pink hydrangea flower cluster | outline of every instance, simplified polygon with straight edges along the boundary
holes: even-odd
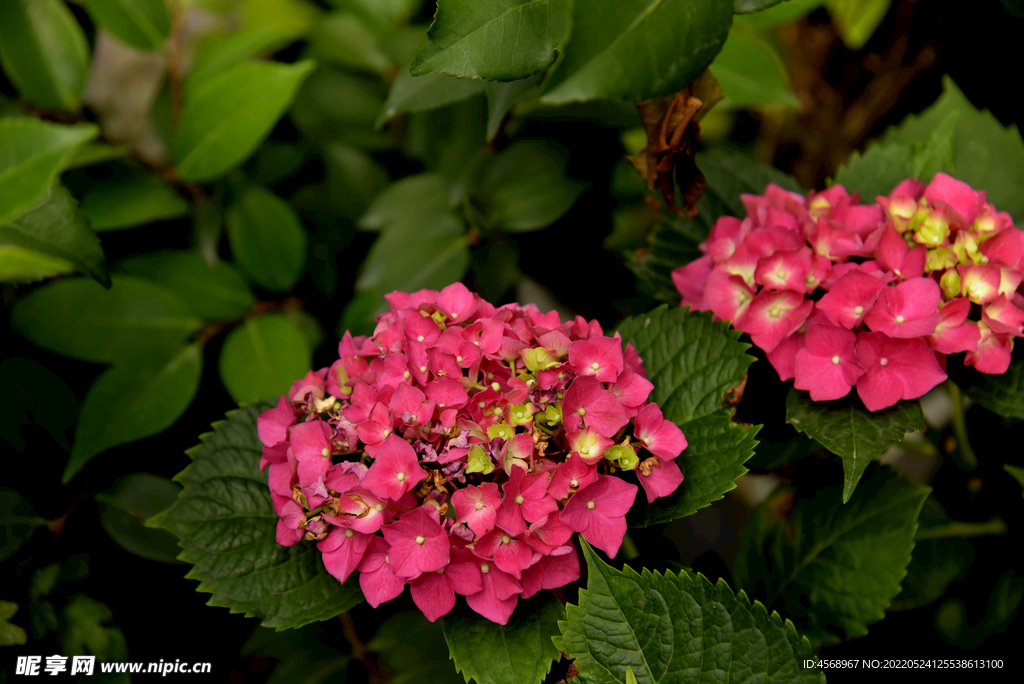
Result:
[[[862,205],[839,184],[806,197],[769,184],[764,196],[743,195],[748,218],[721,217],[701,246],[704,256],[672,273],[684,305],[709,311],[747,334],[766,354],[782,380],[793,378],[796,389],[809,390],[812,400],[833,400],[847,395],[854,386],[866,407],[873,412],[922,395],[945,379],[946,355],[965,351],[964,363],[984,373],[997,374],[1007,371],[1013,342],[1024,331],[1024,296],[1020,292],[1024,233],[1016,229],[1009,214],[996,211],[981,192],[941,172],[928,185],[912,179],[901,182],[888,197],[879,196],[874,204]]]
[[[264,446],[260,469],[269,468],[269,484],[278,520],[277,541],[285,545],[316,540],[328,572],[344,583],[355,570],[367,601],[375,607],[398,596],[409,584],[413,600],[431,622],[452,610],[457,593],[465,596],[470,607],[494,622],[505,624],[519,599],[578,580],[579,563],[571,538],[574,532],[614,557],[626,532],[625,517],[639,488],[619,476],[625,471],[635,472],[650,502],[675,490],[684,478],[675,460],[687,444],[682,432],[647,398],[652,388],[635,350],[581,317],[564,324],[555,311],[543,315],[533,306],[493,306],[458,283],[441,290],[387,295],[391,310],[380,317],[372,337],[342,337],[338,362],[296,381],[275,407],[258,417],[258,433]]]

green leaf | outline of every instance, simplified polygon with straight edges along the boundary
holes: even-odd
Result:
[[[891,0],[824,0],[826,5],[842,40],[846,47],[855,51],[861,49],[879,26],[887,13],[891,4]]]
[[[185,181],[198,183],[210,181],[232,169],[251,155],[290,105],[302,80],[313,70],[314,62],[307,60],[294,64],[285,64],[273,62],[247,62],[237,63],[204,81],[190,93],[183,106],[180,123],[174,135],[171,150],[180,177]]]
[[[130,228],[158,221],[176,218],[189,213],[189,204],[180,194],[155,175],[144,173],[90,186],[82,196],[81,209],[94,231],[100,232]]]
[[[584,684],[626,683],[629,668],[639,684],[665,684],[681,682],[732,681],[824,683],[825,677],[818,668],[803,669],[802,660],[812,657],[809,641],[798,634],[793,624],[757,601],[751,602],[744,593],[734,594],[724,579],[712,584],[705,576],[688,571],[659,573],[644,569],[641,574],[626,565],[621,572],[603,562],[586,542],[581,542],[588,567],[588,587],[579,591],[579,605],[566,605],[567,619],[558,625],[563,635],[554,644],[574,660]]]
[[[309,56],[324,64],[329,64],[345,68],[374,73],[385,77],[395,69],[392,60],[381,48],[376,37],[355,14],[347,12],[336,12],[326,16],[313,27],[309,37]]]
[[[451,214],[424,216],[417,215],[393,223],[381,231],[362,265],[362,271],[356,283],[356,290],[377,290],[384,293],[396,290],[410,292],[425,288],[439,290],[452,283],[461,280],[469,265],[470,256],[461,221]]]
[[[742,14],[760,11],[782,2],[784,0],[734,0],[734,12],[738,14]]]
[[[232,252],[243,270],[262,287],[271,291],[288,292],[293,288],[305,271],[308,236],[294,210],[281,198],[259,186],[251,186],[244,191],[228,209],[226,216],[227,233]]]
[[[244,315],[257,301],[232,263],[220,262],[212,269],[198,252],[184,251],[168,251],[133,256],[119,262],[115,268],[119,271],[155,282],[174,292],[193,314],[206,320],[221,320],[238,318]]]
[[[488,82],[483,85],[488,101],[488,110],[486,132],[486,140],[490,141],[494,139],[508,112],[515,106],[523,102],[535,99],[538,96],[546,71],[531,77],[505,83],[497,82]]]
[[[64,431],[74,424],[78,413],[78,401],[74,393],[62,379],[44,366],[30,359],[14,357],[0,361],[0,402],[8,408],[0,415],[0,436],[20,452],[25,452],[30,443],[24,428],[34,425],[44,429],[60,447],[71,451]],[[59,406],[60,410],[51,410],[55,406]],[[33,441],[32,448],[39,448]]]
[[[0,538],[0,561],[4,560],[14,554],[22,545],[28,541],[38,528],[46,525],[48,521],[37,515],[30,503],[16,491],[0,487],[0,531],[4,532]]]
[[[1009,474],[1024,488],[1024,468],[1007,464],[1004,464],[1003,469]],[[1024,491],[1022,491],[1022,496],[1024,496]]]
[[[699,168],[705,175],[708,186],[707,193],[713,196],[718,202],[726,207],[731,216],[746,217],[746,209],[740,196],[745,193],[763,195],[768,184],[773,183],[787,190],[803,194],[805,191],[793,177],[773,167],[739,155],[717,152],[702,152],[697,154],[696,159]]]
[[[438,72],[466,78],[480,78],[501,81],[512,81],[535,74],[550,65],[569,36],[573,0],[439,0],[436,14],[428,32],[428,41],[420,50],[412,64],[411,71],[414,76]]]
[[[23,628],[8,621],[18,612],[18,604],[12,602],[0,600],[0,647],[19,645],[25,645],[27,642],[27,635]]]
[[[7,243],[0,239],[0,281],[21,282],[32,282],[63,274],[70,273],[75,270],[75,265],[70,261],[61,257],[49,255],[44,253]]]
[[[329,632],[319,625],[313,624],[300,629],[277,631],[258,626],[242,648],[242,655],[253,655],[278,661],[266,684],[292,684],[297,681],[306,684],[337,684],[346,682],[348,664],[352,657],[340,654]],[[401,684],[393,679],[394,684]]]
[[[726,104],[738,108],[746,108],[761,105],[771,105],[787,107],[798,107],[799,102],[788,87],[788,78],[783,60],[771,45],[754,33],[735,29],[730,31],[721,51],[710,65],[710,69],[723,89]]]
[[[71,456],[61,481],[65,484],[95,456],[115,446],[158,434],[171,426],[190,405],[198,389],[202,370],[202,348],[196,345],[139,351],[124,358],[116,359],[114,364],[100,375],[90,388],[82,405]]]
[[[328,191],[332,205],[331,212],[353,220],[366,209],[369,199],[377,194],[388,182],[388,173],[384,166],[363,150],[337,141],[324,145],[323,152],[328,174]]]
[[[88,279],[71,279],[50,283],[38,288],[13,304],[12,328],[39,346],[64,355],[84,360],[105,363],[116,361],[131,350],[180,343],[202,324],[175,295],[164,287],[128,275],[114,275],[109,291]]]
[[[360,229],[371,231],[377,231],[396,221],[411,218],[418,214],[423,215],[446,214],[450,212],[450,191],[448,182],[437,173],[422,173],[403,178],[389,185],[377,195],[357,222]]]
[[[97,135],[98,127],[91,125],[64,126],[27,118],[0,118],[0,222],[11,220],[37,204],[51,188],[58,174],[69,165],[76,152],[83,144]]]
[[[170,19],[165,0],[86,0],[85,4],[88,11],[95,21],[121,41],[133,47],[146,51],[155,50],[163,44],[170,34]]]
[[[249,28],[257,28],[272,27],[294,39],[298,38],[308,32],[309,28],[322,14],[320,8],[310,0],[246,0],[242,3],[245,20],[244,25]]]
[[[227,34],[201,51],[183,83],[183,91],[187,94],[193,91],[201,83],[237,63],[264,56],[288,43],[290,39],[287,34],[273,27],[265,26],[256,28],[249,28]]]
[[[105,605],[86,595],[78,594],[73,597],[61,613],[62,632],[61,636],[62,650],[65,656],[92,654],[101,662],[124,662],[128,660],[128,650],[123,632],[114,622],[113,612]],[[115,680],[126,682],[130,679],[126,676]]]
[[[709,312],[692,312],[687,308],[670,308],[663,305],[645,315],[624,319],[618,329],[624,341],[632,344],[641,358],[649,380],[655,385],[649,399],[662,409],[665,418],[676,423],[687,438],[688,446],[677,459],[686,479],[673,494],[658,499],[645,510],[642,525],[669,521],[688,515],[718,499],[735,487],[735,480],[747,471],[742,464],[752,456],[758,426],[742,426],[731,421],[733,409],[722,405],[727,393],[744,381],[747,369],[754,359],[744,352],[750,345],[737,341],[740,333],[724,322],[713,322]]]
[[[457,673],[448,656],[448,650],[441,622],[428,622],[420,610],[394,614],[385,621],[367,644],[367,649],[377,654],[381,661],[392,674],[391,681],[395,684],[411,684],[415,682],[428,682],[432,684],[466,684],[465,678]]]
[[[449,614],[443,618],[444,636],[457,671],[462,673],[468,683],[471,678],[480,684],[537,684],[545,679],[553,661],[560,659],[559,651],[553,645],[551,639],[559,634],[558,621],[565,617],[565,610],[551,592],[543,592],[537,596],[526,601],[520,601],[508,623],[500,625],[467,610]]]
[[[884,611],[900,591],[900,585],[911,559],[918,514],[931,489],[912,483],[893,471],[879,466],[869,470],[845,506],[838,507],[839,487],[820,487],[808,498],[798,498],[786,518],[779,518],[763,505],[742,530],[735,570],[737,581],[749,594],[763,598],[768,606],[785,611],[808,636],[824,644],[866,635],[868,626],[884,617]]]
[[[115,147],[104,143],[90,142],[83,145],[77,150],[69,162],[67,169],[83,168],[104,162],[124,158],[130,154],[130,148],[124,145]]]
[[[107,286],[110,282],[104,255],[98,238],[89,228],[85,218],[79,210],[74,199],[63,186],[57,185],[43,201],[25,213],[0,225],[0,254],[6,249],[31,253],[39,257],[67,262],[68,268],[60,272],[79,271],[93,278],[102,285]],[[0,256],[0,280],[15,279],[29,279],[30,273],[16,270],[9,261]]]
[[[229,394],[238,403],[253,402],[285,394],[293,381],[303,376],[312,367],[312,353],[304,334],[284,314],[271,314],[249,319],[229,333],[222,348],[219,363],[219,370],[222,381]]]
[[[181,488],[165,478],[146,473],[134,473],[121,478],[105,492],[96,494],[94,498],[100,503],[100,521],[106,531],[117,544],[130,553],[152,560],[175,564],[178,552],[177,541],[173,534],[165,530],[144,526],[147,519],[174,503]]]
[[[478,80],[461,79],[443,74],[430,74],[422,76],[414,76],[401,72],[392,84],[383,108],[377,118],[374,126],[379,127],[400,114],[432,110],[479,95],[485,88],[485,84]]]
[[[290,113],[291,118],[299,129],[308,136],[317,140],[342,142],[369,149],[392,147],[395,140],[387,133],[375,130],[375,121],[383,105],[383,94],[379,84],[352,74],[325,67],[319,67],[303,82]]]
[[[985,408],[1001,416],[1013,418],[1024,419],[1024,384],[1022,376],[1024,369],[1024,361],[1018,361],[1011,364],[1005,373],[998,375],[982,375],[982,381],[980,385],[973,385],[967,389],[967,393],[970,398]]]
[[[844,471],[843,502],[848,502],[869,463],[893,444],[902,440],[907,433],[924,429],[924,418],[918,401],[904,401],[882,411],[868,412],[852,394],[840,400],[829,402],[813,402],[807,393],[791,388],[786,399],[786,418],[788,423],[842,458]]]
[[[482,192],[488,218],[494,227],[511,232],[523,232],[543,228],[560,218],[573,204],[586,187],[585,183],[573,180],[565,175],[565,153],[542,141],[522,140],[514,143],[488,163],[481,175],[478,193]]]
[[[44,109],[76,111],[80,108],[80,96],[85,86],[89,65],[89,51],[83,31],[65,3],[60,0],[3,0],[0,4],[0,62],[6,75],[24,97]]]
[[[273,507],[266,473],[259,470],[262,447],[257,435],[256,422],[259,413],[273,406],[266,402],[229,412],[226,420],[214,424],[214,431],[201,436],[202,443],[187,452],[193,462],[174,478],[184,487],[175,504],[148,520],[147,525],[168,529],[178,535],[182,552],[178,558],[195,565],[185,577],[201,581],[197,590],[213,594],[208,603],[261,619],[263,626],[280,630],[300,627],[315,621],[330,619],[363,600],[355,577],[343,585],[325,570],[320,553],[313,542],[300,542],[287,548],[275,542],[278,518]]]
[[[708,0],[704,3],[685,0],[592,0],[573,3],[572,35],[564,49],[564,57],[554,72],[542,101],[551,104],[607,98],[623,100],[642,100],[668,95],[682,89],[707,67],[724,44],[733,15],[733,0]]]

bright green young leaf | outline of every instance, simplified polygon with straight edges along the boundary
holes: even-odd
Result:
[[[376,37],[355,14],[347,12],[337,12],[326,16],[313,27],[309,37],[309,55],[320,63],[378,74],[385,77],[396,68],[391,59],[379,44]]]
[[[456,670],[462,673],[468,683],[472,678],[479,684],[540,684],[550,670],[552,662],[561,658],[558,650],[553,646],[552,638],[559,635],[558,620],[565,618],[565,610],[551,592],[543,592],[528,600],[519,602],[507,625],[500,625],[467,610],[453,612],[443,618],[444,635]]]
[[[65,431],[74,424],[78,413],[78,400],[63,379],[38,362],[25,358],[13,357],[0,361],[0,405],[7,407],[0,415],[0,436],[20,452],[25,452],[30,443],[25,434],[25,428],[34,425],[46,431],[60,447],[71,451]],[[60,406],[60,411],[52,410],[52,406]]]
[[[289,42],[289,35],[271,26],[262,26],[229,33],[207,47],[198,55],[183,84],[183,89],[186,94],[195,90],[200,84],[237,63],[267,55],[275,49],[281,47]]]
[[[451,214],[413,216],[393,223],[381,231],[362,265],[362,271],[356,283],[357,290],[377,290],[384,293],[396,290],[410,292],[425,288],[439,290],[452,283],[461,280],[469,265],[469,252],[462,223]]]
[[[787,85],[788,79],[783,61],[771,45],[752,32],[731,30],[721,51],[710,65],[711,71],[723,89],[726,103],[733,107],[740,108],[764,105],[795,107],[800,104]]]
[[[202,370],[202,348],[197,344],[184,347],[179,346],[141,351],[115,360],[114,364],[100,375],[90,388],[83,402],[77,426],[72,453],[61,480],[66,483],[95,456],[115,446],[158,434],[171,426],[190,405],[198,389]]]
[[[733,0],[709,0],[702,2],[687,0],[592,0],[573,4],[571,37],[564,49],[564,57],[554,72],[542,101],[551,104],[607,98],[625,100],[642,100],[668,95],[682,89],[707,67],[725,43],[733,14]]]
[[[273,407],[271,403],[250,405],[228,413],[227,420],[213,424],[214,431],[201,436],[202,443],[187,452],[193,462],[174,478],[184,487],[175,504],[147,521],[147,525],[174,531],[183,550],[178,558],[196,566],[185,577],[200,580],[198,590],[212,594],[208,605],[219,606],[260,618],[264,627],[286,629],[332,618],[363,600],[355,577],[343,585],[327,572],[314,542],[301,542],[287,548],[275,542],[278,517],[272,505],[267,473],[258,469],[263,447],[257,436],[256,420],[260,412]]]
[[[65,3],[60,0],[1,0],[0,5],[0,62],[6,75],[25,98],[45,109],[76,111],[80,108],[80,96],[85,86],[89,65],[89,52],[84,33]]]
[[[399,114],[426,111],[438,108],[473,97],[485,91],[485,84],[479,80],[462,79],[443,74],[430,74],[422,76],[412,76],[403,72],[398,75],[392,85],[383,108],[380,112],[375,123],[378,128]]]
[[[823,644],[866,635],[868,626],[884,617],[884,611],[900,591],[900,586],[911,558],[918,515],[930,489],[910,482],[890,469],[879,466],[869,470],[845,506],[837,507],[842,491],[837,487],[820,487],[807,498],[798,498],[787,516],[780,519],[760,508],[742,530],[735,568],[737,582],[750,594],[765,600],[766,605],[784,612],[811,638]]]
[[[286,393],[292,382],[302,377],[312,367],[312,351],[302,331],[282,314],[269,314],[250,319],[233,330],[227,337],[222,348],[219,363],[219,372],[225,387],[234,400],[239,404],[277,397]]]
[[[389,185],[377,195],[357,222],[360,229],[371,231],[377,231],[398,220],[406,219],[419,215],[447,214],[450,210],[450,191],[448,182],[441,176],[435,173],[423,173],[403,178]]]
[[[784,0],[734,0],[734,12],[738,14],[742,14],[760,11],[777,4]]]
[[[64,126],[41,121],[37,118],[0,118],[0,223],[14,218],[37,204],[51,188],[58,174],[68,166],[79,148],[98,133],[98,128],[92,125]]]
[[[107,291],[93,281],[82,279],[63,280],[40,287],[13,304],[12,328],[39,346],[70,357],[101,363],[114,362],[131,350],[180,343],[201,326],[201,321],[195,317],[174,293],[159,285],[131,276],[112,276],[112,287]]]
[[[61,623],[64,627],[61,637],[62,651],[65,656],[92,654],[101,662],[124,662],[128,660],[128,651],[123,631],[114,622],[114,615],[108,606],[83,594],[77,594],[67,604],[61,614]],[[126,675],[113,681],[126,683],[130,680]]]
[[[892,0],[825,0],[825,4],[844,44],[851,50],[860,50],[870,38],[881,23],[889,9]]]
[[[176,538],[168,531],[143,525],[147,519],[174,503],[181,488],[165,478],[147,473],[134,473],[121,478],[105,492],[99,493],[94,497],[100,504],[100,521],[106,531],[117,544],[127,551],[144,558],[162,562],[175,563],[179,550]]]
[[[165,42],[170,33],[170,19],[165,0],[85,0],[86,8],[95,21],[121,41],[133,47],[147,51],[156,50]]]
[[[260,28],[271,27],[294,39],[298,38],[307,33],[310,27],[322,14],[320,8],[311,0],[242,0],[242,8],[245,19],[244,25],[249,28]]]
[[[792,388],[789,392],[786,402],[786,421],[842,458],[844,471],[843,502],[848,502],[869,463],[893,444],[902,440],[907,433],[924,429],[924,418],[918,400],[906,401],[884,410],[869,413],[852,394],[840,400],[829,402],[813,402],[807,393]]]
[[[292,289],[305,271],[308,236],[300,220],[293,209],[281,198],[259,186],[251,186],[244,191],[228,209],[226,216],[227,233],[232,252],[241,268],[263,288],[273,291],[286,292]]]
[[[1024,488],[1024,468],[1007,464],[1004,464],[1003,469],[1009,474]],[[1024,495],[1023,491],[1021,495]]]
[[[603,562],[586,542],[581,542],[588,567],[588,587],[579,591],[579,605],[566,605],[567,619],[558,625],[563,635],[555,638],[555,646],[574,659],[582,684],[625,684],[630,668],[638,684],[673,684],[685,682],[742,682],[824,684],[825,678],[818,668],[804,668],[801,661],[812,656],[809,641],[798,634],[793,623],[756,601],[751,602],[744,593],[734,594],[724,579],[712,584],[705,576],[688,571],[659,573],[644,569],[641,574],[626,565],[621,572]]]
[[[983,381],[978,385],[973,385],[967,388],[967,393],[970,398],[985,408],[1001,416],[1024,419],[1024,365],[1024,361],[1018,361],[1011,364],[1005,373],[998,375],[982,375]]]
[[[14,490],[4,488],[0,488],[0,530],[3,534],[0,538],[0,562],[14,554],[24,543],[28,541],[38,528],[47,525],[47,520],[37,515],[30,503]]]
[[[23,628],[10,622],[10,619],[18,612],[18,604],[8,601],[0,600],[0,647],[8,646],[23,645],[27,644],[27,635]]]
[[[758,426],[744,426],[731,422],[733,408],[723,407],[727,393],[744,381],[747,369],[754,359],[744,352],[750,345],[737,341],[740,333],[723,322],[713,322],[708,312],[691,312],[688,308],[662,306],[646,314],[626,319],[618,327],[624,341],[631,343],[641,358],[648,378],[655,386],[649,399],[661,407],[665,418],[678,424],[689,444],[676,461],[683,471],[685,480],[673,494],[658,499],[646,509],[642,525],[669,521],[688,515],[718,499],[735,487],[735,480],[747,471],[743,463],[752,456]]]
[[[439,0],[436,15],[428,33],[428,40],[412,62],[411,73],[417,75],[440,72],[464,78],[479,78],[501,81],[511,81],[533,75],[551,64],[569,36],[573,1],[567,0]]]
[[[301,82],[313,69],[314,63],[308,60],[294,64],[271,62],[240,62],[207,79],[190,93],[183,106],[180,122],[170,148],[181,179],[191,182],[211,181],[235,167],[251,155],[289,106]]]
[[[97,232],[131,228],[162,220],[172,219],[189,214],[189,204],[180,194],[156,176],[146,173],[92,185],[86,191],[82,198],[81,210],[88,220],[91,228]]]
[[[0,237],[0,282],[31,282],[73,272],[76,266],[70,260],[26,248],[13,244],[7,243]]]
[[[171,251],[136,255],[123,260],[116,265],[116,270],[163,285],[170,290],[198,317],[209,320],[221,320],[238,318],[244,315],[256,301],[242,277],[231,263],[220,262],[212,269],[198,252],[186,251]]]
[[[92,142],[81,145],[67,164],[68,169],[82,168],[105,162],[124,158],[130,154],[129,146],[114,146],[97,142]]]

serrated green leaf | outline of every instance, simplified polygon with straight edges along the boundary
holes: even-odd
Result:
[[[383,107],[374,124],[378,128],[400,114],[432,110],[479,95],[485,90],[485,84],[478,80],[462,79],[443,74],[430,74],[422,76],[411,76],[403,71],[395,78]]]
[[[91,125],[65,126],[44,122],[34,118],[0,118],[0,222],[11,220],[38,204],[54,184],[57,175],[69,165],[77,150],[85,143],[97,135],[98,127]]]
[[[195,565],[185,577],[201,581],[197,590],[213,594],[208,603],[261,619],[263,626],[280,630],[300,627],[315,621],[329,619],[359,603],[363,599],[355,578],[342,585],[323,567],[322,556],[312,542],[300,542],[287,548],[275,542],[278,518],[273,507],[266,473],[259,470],[262,447],[257,435],[256,422],[259,413],[272,407],[270,403],[247,406],[228,413],[226,420],[214,424],[214,431],[201,436],[202,443],[187,452],[193,462],[174,478],[184,487],[175,504],[150,519],[146,524],[174,531],[183,550],[178,558]]]
[[[102,363],[113,362],[131,350],[179,343],[202,324],[172,292],[161,286],[132,276],[121,275],[112,277],[112,287],[107,291],[96,283],[85,279],[71,279],[50,283],[38,288],[14,303],[11,320],[14,329],[41,347],[75,358]]]
[[[882,411],[869,412],[851,395],[833,402],[815,402],[804,392],[791,388],[786,401],[786,421],[842,458],[844,471],[843,502],[848,502],[869,463],[893,444],[902,440],[907,433],[924,429],[924,418],[918,401],[905,401]]]
[[[165,0],[85,0],[86,8],[95,21],[121,41],[133,47],[147,51],[156,50],[165,42],[170,33],[170,19]]]
[[[225,387],[236,402],[241,403],[259,401],[284,394],[294,380],[303,376],[312,367],[312,352],[304,334],[284,314],[271,314],[249,319],[229,333],[222,348],[219,363],[219,372]]]
[[[450,213],[425,216],[412,216],[392,223],[380,232],[362,266],[362,271],[356,283],[357,291],[375,290],[386,293],[396,290],[410,292],[425,288],[439,290],[451,283],[461,280],[469,265],[470,256],[462,222]]]
[[[190,93],[183,106],[180,123],[174,135],[171,150],[178,172],[182,179],[191,182],[211,181],[235,167],[251,155],[290,105],[302,80],[313,70],[314,62],[307,60],[293,64],[285,64],[273,62],[239,62],[204,81]]]
[[[866,635],[868,626],[883,618],[885,609],[897,595],[911,558],[918,515],[930,489],[913,483],[889,469],[878,466],[867,473],[845,506],[839,507],[840,488],[822,486],[807,498],[799,498],[784,519],[774,514],[753,514],[742,532],[734,570],[737,581],[750,595],[762,598],[769,607],[785,611],[803,632],[821,644]]]
[[[47,431],[56,443],[66,450],[71,451],[64,431],[74,424],[78,413],[78,400],[68,385],[53,372],[38,362],[26,358],[14,357],[0,361],[0,403],[8,408],[0,414],[0,436],[20,452],[25,452],[30,443],[23,434],[23,427],[35,425]],[[53,411],[52,406],[60,406],[60,411]]]
[[[89,52],[84,33],[65,3],[58,0],[1,0],[0,5],[0,62],[6,75],[25,98],[46,109],[76,111],[80,108],[80,96],[85,86],[89,65]]]
[[[774,48],[767,42],[752,32],[732,30],[721,50],[709,67],[722,88],[725,99],[724,104],[738,108],[766,105],[796,107],[800,104],[787,85],[788,79],[784,63]]]
[[[23,628],[17,625],[13,624],[9,621],[17,612],[18,608],[18,604],[12,602],[0,600],[0,647],[19,645],[25,645],[27,642],[27,635]]]
[[[93,654],[101,662],[124,662],[128,660],[128,651],[124,635],[119,626],[115,624],[112,611],[104,604],[84,594],[77,594],[67,604],[61,614],[61,623],[63,627],[61,637],[62,653],[67,656]],[[129,682],[130,678],[126,675],[108,681]]]
[[[130,553],[152,560],[169,563],[177,563],[176,557],[179,551],[176,538],[168,531],[144,526],[144,521],[174,503],[181,488],[165,478],[147,473],[134,473],[121,478],[106,491],[95,495],[95,499],[100,503],[100,521],[106,531],[117,544]]]
[[[733,0],[712,0],[696,3],[689,0],[593,0],[573,3],[571,37],[564,49],[564,57],[556,68],[541,100],[551,105],[605,98],[624,100],[642,100],[668,95],[682,89],[707,67],[725,42],[733,14]]]
[[[220,262],[212,269],[198,252],[182,251],[169,251],[136,255],[123,260],[115,266],[115,270],[155,282],[174,292],[195,316],[209,320],[221,320],[242,317],[257,301],[246,285],[245,281],[231,263]]]
[[[569,35],[573,0],[439,0],[437,10],[428,34],[428,41],[420,50],[412,64],[411,72],[414,76],[440,72],[464,78],[479,78],[501,81],[512,81],[533,75],[550,65]]]
[[[143,173],[107,182],[91,185],[82,196],[81,210],[88,220],[91,228],[97,232],[126,229],[162,220],[172,219],[189,214],[189,204],[181,195],[155,175]]]
[[[292,289],[305,271],[308,236],[297,214],[284,200],[259,186],[252,186],[245,190],[229,208],[226,214],[226,227],[232,252],[241,268],[263,288],[273,291],[287,292]]]
[[[624,320],[617,329],[625,342],[631,343],[641,358],[649,381],[655,385],[649,399],[659,405],[666,419],[676,422],[687,438],[688,446],[676,460],[684,474],[684,481],[673,494],[658,499],[645,510],[642,525],[665,522],[690,514],[718,499],[735,487],[735,480],[747,471],[742,464],[752,456],[758,426],[744,426],[730,422],[734,409],[722,407],[726,394],[742,383],[753,357],[745,353],[749,345],[738,341],[739,333],[723,322],[713,322],[709,312],[692,312],[687,308],[670,308],[664,305],[646,314]]]
[[[809,641],[798,634],[793,624],[775,612],[769,613],[760,602],[751,602],[744,593],[734,594],[723,579],[713,585],[705,576],[688,571],[657,573],[644,569],[641,574],[626,565],[621,572],[603,562],[586,542],[582,542],[589,577],[587,589],[580,589],[579,605],[566,605],[567,619],[558,624],[563,636],[555,638],[555,645],[574,659],[583,684],[624,684],[630,667],[638,684],[670,684],[711,681],[736,681],[824,683],[824,675],[816,668],[804,669],[802,661],[812,655]]]
[[[550,640],[559,634],[558,621],[565,617],[565,610],[552,593],[544,592],[536,597],[519,602],[507,625],[500,625],[467,610],[449,614],[443,618],[444,636],[457,671],[462,673],[466,681],[474,680],[479,684],[537,684],[544,680],[552,665],[561,656]]]
[[[123,358],[116,359],[114,364],[100,375],[90,388],[82,404],[71,456],[61,480],[66,483],[94,457],[112,447],[158,434],[171,426],[190,405],[198,389],[201,376],[203,355],[201,345],[139,351]]]
[[[1022,374],[1024,370],[1024,361],[1018,361],[1011,364],[1005,373],[998,375],[983,375],[982,384],[967,388],[967,393],[970,398],[985,408],[1001,416],[1024,419],[1024,378]]]
[[[795,178],[773,167],[739,155],[711,151],[698,153],[696,159],[699,168],[707,179],[709,193],[734,216],[741,217],[746,216],[746,209],[741,197],[742,194],[763,194],[768,184],[773,183],[787,190],[803,194],[805,191]]]
[[[14,554],[24,543],[28,541],[38,528],[48,524],[45,519],[37,515],[29,502],[16,491],[0,487],[0,529],[4,533],[0,538],[0,562]]]
[[[360,229],[371,231],[377,231],[397,220],[401,220],[417,214],[424,215],[446,214],[450,211],[449,184],[443,177],[435,173],[423,173],[403,178],[389,185],[377,195],[356,223]]]

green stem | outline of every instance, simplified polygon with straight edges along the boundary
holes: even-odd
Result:
[[[977,459],[969,442],[966,423],[964,399],[958,386],[949,380],[946,385],[952,404],[952,419],[954,434],[958,443],[958,450],[964,469],[969,470],[975,470],[978,464]]]
[[[946,524],[928,527],[921,527],[916,531],[915,540],[947,538],[953,537],[962,538],[969,538],[982,536],[1001,535],[1006,533],[1008,528],[1007,524],[1002,518],[996,517],[984,522],[969,522],[953,521]]]
[[[631,538],[628,531],[623,538],[622,545],[622,549],[625,556],[626,560],[631,560],[639,556],[639,552],[634,542]]]
[[[922,435],[922,439],[915,439],[905,438],[898,443],[899,447],[912,454],[931,458],[938,457],[941,453],[936,445]]]

